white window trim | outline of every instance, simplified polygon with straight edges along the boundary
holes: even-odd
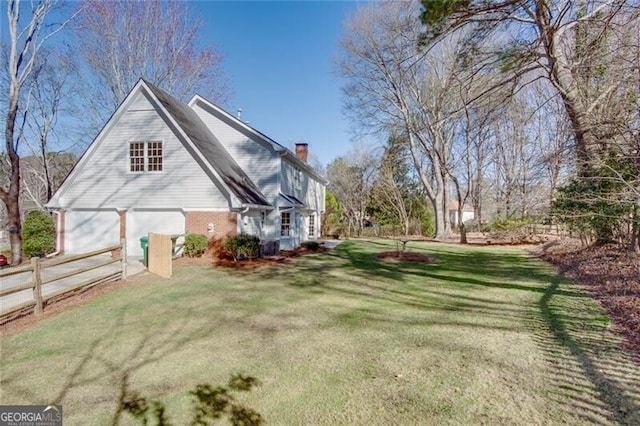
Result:
[[[127,144],[127,173],[136,175],[149,173],[154,174],[163,173],[165,170],[165,165],[166,167],[164,152],[165,154],[165,145],[163,140],[129,140]],[[148,149],[149,143],[160,143],[162,152],[161,160],[162,168],[161,170],[157,170],[149,171],[149,162]],[[131,143],[143,143],[143,171],[135,171],[131,170]]]
[[[315,214],[310,214],[308,218],[307,229],[307,231],[309,238],[315,238],[317,233],[317,228],[316,230],[317,224]],[[313,220],[313,234],[311,231],[311,223]]]
[[[281,212],[280,217],[280,231],[279,233],[281,238],[291,238],[292,228],[293,222],[292,218],[292,214],[291,210],[286,212]],[[283,234],[283,223],[282,219],[284,214],[286,214],[289,216],[288,227],[288,234]]]

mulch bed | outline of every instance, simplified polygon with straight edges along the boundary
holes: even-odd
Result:
[[[389,251],[376,254],[376,259],[381,261],[390,262],[403,262],[426,263],[433,263],[437,260],[432,256],[431,256],[420,253],[404,251]]]
[[[610,244],[587,247],[583,247],[577,242],[569,240],[551,242],[536,249],[534,253],[543,259],[557,266],[564,275],[586,285],[589,290],[604,308],[609,316],[615,323],[615,331],[621,334],[625,339],[625,345],[640,354],[640,258],[637,254],[631,253],[618,245]]]
[[[278,256],[268,256],[263,258],[234,261],[231,257],[221,256],[216,256],[210,252],[199,258],[192,258],[184,257],[174,260],[174,265],[179,266],[212,266],[225,267],[233,269],[253,269],[266,266],[279,265],[285,264],[289,262],[291,258],[325,252],[331,249],[321,246],[314,250],[303,247],[293,250],[282,250]]]

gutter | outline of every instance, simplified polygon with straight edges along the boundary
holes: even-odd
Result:
[[[266,210],[270,211],[274,209],[274,207],[270,205],[248,204],[242,204],[240,207],[232,209],[242,214],[246,213],[248,210],[253,209],[262,210]]]

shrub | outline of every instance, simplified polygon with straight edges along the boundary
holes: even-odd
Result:
[[[422,235],[427,237],[431,237],[435,235],[435,216],[431,208],[425,208],[422,213],[421,217],[421,221],[422,229],[421,227]]]
[[[238,255],[238,236],[230,236],[225,238],[222,244],[222,248],[224,252],[224,254],[230,257],[237,261]]]
[[[316,241],[305,241],[301,243],[301,247],[311,251],[317,251],[320,247],[320,243],[319,243]]]
[[[260,252],[260,241],[259,237],[244,233],[239,234],[241,235],[227,237],[223,243],[223,248],[227,254],[235,260],[251,258],[257,258]]]
[[[540,222],[540,217],[533,215],[523,215],[525,216],[509,217],[497,217],[489,224],[489,230],[491,237],[501,239],[507,238],[516,241],[523,241],[531,234],[533,234],[536,228],[535,225]]]
[[[23,254],[28,258],[36,256],[40,256],[51,253],[55,250],[55,228],[53,220],[51,216],[45,212],[41,211],[32,211],[25,218],[22,231],[23,245]]]
[[[629,189],[637,179],[637,166],[634,158],[620,158],[612,154],[602,167],[591,170],[589,174],[573,178],[567,185],[559,188],[556,200],[552,205],[553,213],[559,222],[567,226],[570,231],[576,232],[584,242],[594,239],[600,243],[617,240],[622,242],[629,237],[628,230],[630,225],[638,227],[638,216],[637,207],[633,199],[629,197]]]
[[[206,250],[208,246],[207,236],[200,234],[187,234],[185,238],[184,247],[184,254],[189,257],[199,257],[203,255]]]

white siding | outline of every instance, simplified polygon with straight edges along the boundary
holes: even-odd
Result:
[[[263,238],[266,239],[272,240],[280,238],[280,215],[278,209],[276,209],[267,212],[266,217],[266,222],[265,227],[263,230]]]
[[[287,161],[282,160],[282,193],[292,195],[302,201],[305,205],[319,213],[324,210],[324,186],[312,177]],[[298,172],[300,177],[296,178]]]
[[[142,110],[147,110],[152,109],[152,105],[146,97],[141,95],[142,96],[137,96],[133,99],[132,99],[130,105],[129,103],[128,109],[129,111]]]
[[[91,156],[62,195],[61,205],[66,208],[177,208],[181,207],[200,208],[228,208],[228,202],[201,167],[196,162],[170,128],[142,95],[138,94],[131,107],[110,130],[91,153]],[[133,173],[129,172],[128,154],[128,143],[133,140],[143,141],[156,140],[163,140],[163,172],[155,172]]]
[[[306,182],[305,185],[307,189],[305,193],[302,197],[302,201],[308,206],[316,211],[317,214],[320,214],[324,209],[324,186],[319,182],[314,179],[309,177]]]
[[[272,205],[277,201],[278,192],[279,155],[264,143],[256,140],[251,135],[240,131],[230,120],[225,121],[208,108],[197,102],[192,108],[198,115],[247,175],[259,188]]]
[[[120,217],[117,211],[113,210],[109,211],[81,211],[67,211],[65,214],[65,225],[64,242],[65,252],[72,254],[83,253],[115,245],[120,243],[119,233],[120,227]]]
[[[239,230],[242,233],[258,236],[259,238],[264,239],[264,237],[260,222],[260,211],[249,211],[245,213],[240,215]]]
[[[282,193],[296,196],[298,191],[295,187],[295,178],[296,168],[288,162],[283,160],[281,166],[281,189]]]

